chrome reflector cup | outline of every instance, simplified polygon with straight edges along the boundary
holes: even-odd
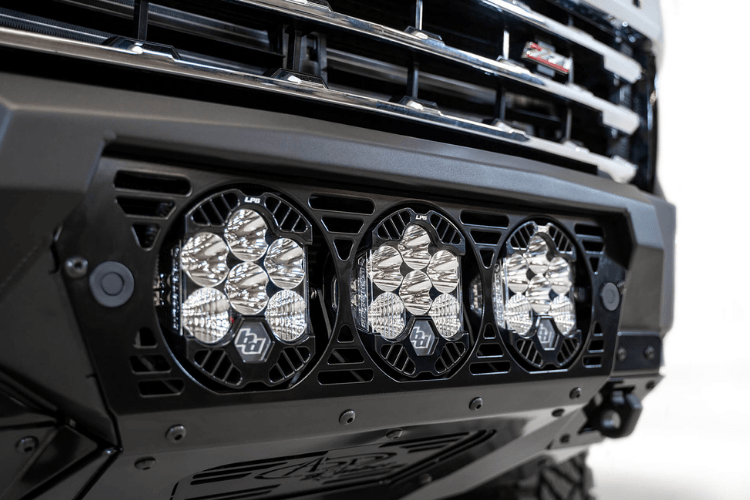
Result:
[[[465,240],[453,223],[433,210],[423,214],[407,207],[387,216],[368,233],[364,249],[357,254],[350,284],[351,305],[355,323],[366,345],[390,368],[402,376],[413,377],[421,374],[439,376],[449,371],[469,349],[470,339],[464,327],[462,291],[461,260],[465,254]],[[449,344],[454,345],[448,354],[445,346]],[[441,357],[451,358],[446,363]],[[443,231],[438,233],[436,225]]]

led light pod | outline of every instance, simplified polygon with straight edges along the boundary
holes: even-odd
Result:
[[[372,230],[364,244],[364,249],[357,254],[350,284],[351,305],[355,323],[366,345],[375,352],[375,359],[379,359],[401,376],[414,377],[420,374],[438,376],[450,371],[469,349],[470,341],[464,326],[461,280],[461,260],[465,254],[465,240],[453,223],[433,210],[423,214],[407,207],[389,215]]]
[[[312,242],[312,227],[299,210],[272,192],[249,196],[237,189],[230,189],[205,199],[186,214],[183,238],[168,252],[173,261],[169,281],[172,287],[172,328],[185,345],[178,350],[186,355],[189,367],[197,369],[214,382],[233,388],[242,388],[251,382],[255,388],[263,385],[271,387],[294,378],[296,371],[305,366],[316,350],[309,318],[307,251]],[[284,364],[290,356],[297,363],[293,374]],[[220,359],[221,370],[213,370]]]
[[[574,288],[576,253],[572,242],[562,230],[553,223],[540,224],[533,221],[524,224],[510,235],[493,274],[492,298],[496,324],[503,331],[507,332],[509,342],[522,357],[538,368],[546,365],[561,366],[569,361],[580,345],[581,333],[577,330]],[[563,352],[560,351],[566,339],[570,339]]]

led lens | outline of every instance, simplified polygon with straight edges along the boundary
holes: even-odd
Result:
[[[575,310],[573,304],[567,296],[558,296],[552,301],[550,313],[555,323],[562,334],[568,336],[572,334],[576,323]]]
[[[473,313],[481,317],[483,310],[483,293],[481,280],[478,274],[470,283],[469,288],[469,292],[470,296],[469,298],[470,308]]]
[[[505,320],[504,318],[505,314],[504,310],[505,306],[505,295],[504,284],[500,270],[497,267],[493,275],[493,306],[496,322],[498,326],[502,326]]]
[[[405,326],[404,311],[405,307],[403,302],[396,293],[386,292],[377,297],[371,304],[368,309],[368,319],[374,331],[378,333],[387,340],[394,340],[398,338],[402,332]]]
[[[550,263],[547,273],[547,277],[550,283],[552,290],[559,295],[563,295],[569,292],[572,286],[571,269],[569,263],[563,258],[557,255]]]
[[[550,293],[551,289],[549,281],[542,275],[535,275],[530,282],[527,295],[532,308],[537,314],[546,314],[550,309]]]
[[[514,331],[521,336],[526,336],[531,328],[532,324],[531,304],[525,295],[517,294],[510,298],[505,305],[504,317],[507,324],[508,328]]]
[[[199,341],[205,344],[215,344],[224,339],[230,329],[229,302],[224,294],[213,288],[200,288],[191,294],[182,305],[182,326]]]
[[[296,287],[303,281],[305,274],[305,265],[304,250],[294,241],[287,238],[280,238],[272,243],[268,250],[264,263],[267,272],[273,283],[280,288],[285,289],[291,289]]]
[[[251,315],[259,314],[266,306],[268,299],[266,288],[269,279],[265,272],[261,267],[254,263],[244,262],[232,268],[229,273],[225,287],[225,291],[232,307],[240,313]]]
[[[305,332],[307,327],[306,314],[306,306],[304,298],[295,292],[288,290],[282,290],[274,295],[268,303],[266,310],[265,317],[274,335],[280,340],[286,342],[293,342],[299,339]]]
[[[430,237],[426,230],[420,226],[413,224],[407,226],[399,245],[398,249],[402,256],[405,263],[411,268],[415,270],[420,270],[429,264],[431,257],[429,251]]]
[[[528,263],[529,269],[536,274],[541,274],[546,272],[549,266],[549,261],[547,255],[549,252],[549,248],[546,241],[539,234],[533,236],[529,242],[525,258]]]
[[[221,237],[213,233],[201,232],[189,239],[180,252],[180,260],[182,269],[192,281],[201,286],[211,287],[220,284],[227,276],[229,269],[226,262],[229,250]]]
[[[437,290],[443,293],[451,293],[457,286],[459,281],[458,270],[459,265],[457,256],[447,250],[438,250],[432,257],[427,267],[427,274]]]
[[[526,291],[529,285],[529,279],[527,275],[529,268],[529,266],[526,260],[520,252],[515,253],[505,260],[506,276],[507,274],[506,280],[508,284],[508,288],[515,293],[522,293]]]
[[[240,260],[254,262],[263,257],[268,247],[266,240],[267,225],[263,219],[257,212],[247,209],[240,209],[231,217],[224,232],[226,240],[233,254]]]
[[[430,292],[432,285],[429,277],[423,271],[411,271],[404,279],[399,294],[407,310],[411,313],[417,315],[422,315],[428,312],[432,303],[430,296]]]
[[[449,340],[455,337],[459,331],[461,326],[461,321],[459,317],[460,307],[458,300],[454,296],[447,294],[440,294],[434,301],[430,310],[430,315],[440,335]]]
[[[370,265],[370,277],[374,284],[380,289],[384,291],[395,291],[401,284],[403,278],[400,271],[403,260],[398,250],[391,246],[385,245],[380,247],[372,253],[369,263]]]

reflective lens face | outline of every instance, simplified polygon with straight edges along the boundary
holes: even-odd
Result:
[[[431,257],[429,251],[430,237],[426,230],[417,225],[413,224],[407,227],[398,246],[398,249],[402,256],[405,263],[411,268],[415,270],[420,270],[427,266]]]
[[[527,251],[525,255],[526,260],[528,263],[529,269],[536,274],[544,273],[548,270],[549,262],[547,255],[549,252],[549,248],[546,241],[540,235],[534,235],[529,242]]]
[[[405,320],[404,315],[405,307],[403,302],[398,296],[390,292],[385,292],[377,297],[372,303],[368,310],[368,319],[374,331],[378,333],[388,340],[394,340],[400,336],[405,326]]]
[[[268,296],[266,291],[266,287],[268,283],[268,277],[263,269],[259,266],[253,263],[246,262],[233,267],[230,271],[225,286],[225,290],[230,303],[234,309],[243,314],[254,315],[258,314],[265,308],[268,301]]]
[[[265,317],[274,335],[280,340],[287,342],[293,342],[300,338],[305,332],[307,327],[306,316],[306,306],[304,298],[295,292],[288,290],[283,290],[274,295],[269,301],[266,310]]]
[[[547,273],[547,277],[550,283],[552,290],[559,295],[563,295],[568,293],[572,286],[571,270],[567,260],[557,255],[550,263]]]
[[[375,249],[359,254],[352,276],[352,307],[358,328],[376,334],[389,341],[401,341],[407,325],[421,325],[432,324],[435,337],[439,339],[438,333],[444,337],[452,339],[464,334],[462,306],[460,300],[461,262],[457,251],[452,248],[439,248],[441,242],[434,236],[430,227],[417,222],[407,224],[400,239],[393,244],[385,243]],[[477,279],[471,290],[472,309],[482,314],[481,282]],[[432,317],[434,323],[430,323],[427,316]]]
[[[229,250],[221,237],[212,233],[202,232],[190,238],[180,251],[180,259],[182,270],[188,275],[190,279],[198,285],[208,287],[220,284],[226,277],[228,273],[227,258]]]
[[[289,289],[294,288],[301,284],[305,275],[305,261],[303,249],[293,240],[286,238],[280,238],[272,243],[268,250],[264,263],[267,273],[274,284],[280,288],[285,289]]]
[[[460,312],[460,306],[458,301],[454,296],[447,294],[440,294],[434,301],[430,310],[430,315],[440,335],[447,339],[451,339],[459,332],[461,325],[461,320],[459,316]]]
[[[505,320],[509,328],[513,330],[521,336],[524,336],[528,333],[532,326],[531,304],[525,295],[517,294],[510,298],[506,304],[504,314]]]
[[[224,232],[225,238],[233,254],[240,260],[254,262],[263,257],[268,247],[266,240],[267,225],[261,216],[253,210],[245,209],[240,209],[230,218]]]
[[[445,293],[451,293],[457,286],[459,281],[458,270],[459,265],[457,256],[447,250],[439,250],[432,256],[427,268],[427,274],[438,291]]]
[[[550,293],[551,289],[549,281],[542,275],[535,275],[530,282],[527,296],[533,310],[539,314],[544,314],[548,312],[550,308]]]
[[[369,263],[370,267],[370,277],[374,284],[382,291],[394,291],[401,285],[403,277],[400,270],[403,260],[398,250],[391,246],[385,245],[380,247],[372,253]]]
[[[575,310],[573,304],[567,296],[558,296],[552,301],[550,313],[555,323],[562,334],[567,336],[572,334],[576,323]]]
[[[572,335],[575,331],[575,309],[572,292],[574,280],[573,269],[570,258],[574,255],[569,249],[570,245],[558,229],[550,223],[543,227],[531,222],[523,226],[517,234],[526,235],[533,231],[525,248],[512,247],[512,253],[503,259],[502,264],[496,267],[493,282],[493,306],[498,327],[510,329],[526,339],[538,335],[543,350],[555,350],[559,334]],[[553,242],[559,238],[563,238],[565,251],[559,251]]]
[[[182,326],[199,341],[205,344],[215,344],[224,339],[230,329],[229,302],[224,294],[213,288],[200,288],[191,294],[182,304]]]
[[[407,310],[413,314],[418,315],[424,315],[429,311],[432,303],[430,296],[430,291],[433,285],[429,277],[423,271],[411,271],[404,279],[399,294],[404,303]]]
[[[509,289],[515,293],[522,293],[526,291],[529,285],[529,279],[527,275],[529,270],[529,266],[526,260],[521,253],[515,253],[506,260],[506,278]]]

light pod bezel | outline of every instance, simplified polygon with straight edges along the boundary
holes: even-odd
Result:
[[[472,342],[470,331],[464,319],[462,261],[466,256],[466,240],[457,226],[441,213],[426,207],[419,210],[409,207],[388,212],[366,235],[354,259],[354,266],[350,282],[350,298],[355,325],[366,348],[375,354],[372,358],[379,364],[385,364],[386,372],[399,379],[427,378],[443,378],[450,375],[471,350]],[[429,292],[429,306],[421,285],[429,270],[434,273],[430,263],[435,254],[445,251],[452,253],[458,259],[456,287],[447,294],[454,298],[458,305],[457,317],[460,326],[456,334],[446,336],[440,333],[437,321],[431,315],[434,301],[447,293],[436,288],[433,282]],[[389,339],[374,329],[368,317],[369,305],[388,293],[400,299],[403,306],[403,329],[395,335],[388,334]],[[394,286],[397,280],[386,273],[379,275],[387,278],[385,288],[376,286],[371,278],[372,264],[371,256],[385,247],[397,250],[401,259],[399,270],[402,279],[398,286]],[[406,258],[399,249],[405,232],[414,225],[426,232],[430,240],[428,248],[429,260],[422,254],[424,249],[420,247],[416,253],[408,251]],[[435,340],[423,350],[420,341],[410,339],[418,326],[420,334],[428,325]],[[403,301],[404,284],[414,286],[414,293],[419,294],[418,301],[411,303]],[[448,349],[456,359],[449,363],[441,361],[442,357],[448,355]],[[446,283],[440,283],[443,289],[447,288]],[[389,254],[393,262],[397,259]]]
[[[212,287],[227,296],[225,288],[229,275],[236,267],[249,264],[264,271],[267,279],[265,304],[254,314],[230,305],[231,328],[222,339],[214,343],[202,342],[183,328],[180,321],[179,307],[172,307],[172,325],[177,337],[182,340],[176,346],[178,351],[187,358],[189,364],[208,375],[211,380],[236,389],[241,389],[251,384],[258,388],[275,386],[288,381],[298,380],[302,367],[290,376],[279,375],[277,364],[285,350],[291,349],[297,352],[292,354],[306,366],[315,355],[315,338],[310,317],[308,249],[312,242],[312,226],[306,217],[288,201],[278,194],[254,187],[245,189],[231,188],[199,200],[185,215],[179,245],[172,247],[172,304],[181,304],[190,294],[202,287],[189,278],[180,268],[180,248],[192,237],[200,233],[210,233],[221,237],[229,250],[227,258],[227,277]],[[234,214],[243,209],[251,210],[259,214],[265,223],[265,249],[259,258],[237,255],[230,247],[223,234]],[[301,335],[293,340],[285,339],[275,333],[266,314],[273,298],[282,292],[298,294],[304,301],[305,307],[304,316],[305,328]],[[264,262],[272,245],[285,239],[292,241],[302,249],[304,266],[302,280],[296,278],[279,286],[269,274]],[[221,351],[239,373],[240,382],[234,378],[229,382],[204,369],[203,356],[218,356],[217,351]],[[260,338],[267,337],[265,350],[258,356],[242,356],[239,351],[244,348],[237,343],[249,334],[241,330],[249,330],[253,335],[257,331]],[[197,212],[211,208],[211,203],[227,203],[228,199],[233,205],[221,224],[205,223]],[[278,221],[274,210],[280,212],[288,210],[291,216]],[[293,227],[281,227],[282,223],[293,218],[297,221]]]

